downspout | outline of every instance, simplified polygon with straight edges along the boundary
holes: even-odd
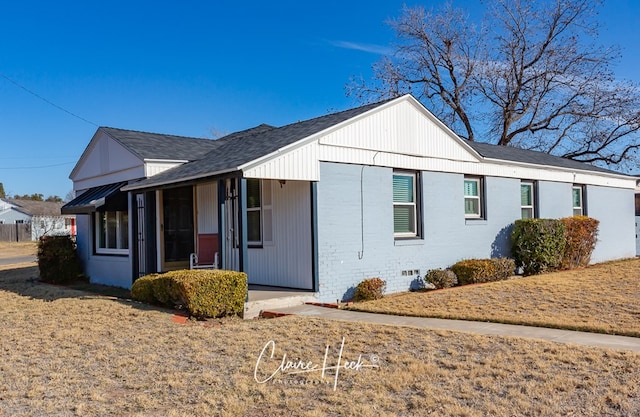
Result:
[[[375,157],[382,151],[377,151],[374,155],[372,159],[372,165],[363,165],[361,169],[360,180],[360,203],[361,237],[361,249],[358,253],[358,259],[361,260],[363,259],[365,247],[364,240],[364,203],[363,176],[364,168],[367,166],[375,166]]]

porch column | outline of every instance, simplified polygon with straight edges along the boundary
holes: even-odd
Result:
[[[238,191],[239,199],[239,230],[239,236],[240,240],[239,245],[239,270],[242,272],[247,272],[248,268],[248,249],[247,218],[247,192],[246,194],[247,187],[245,178],[242,177],[238,179],[239,193]]]

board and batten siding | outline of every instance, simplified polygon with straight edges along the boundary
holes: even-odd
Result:
[[[195,191],[196,205],[197,231],[198,234],[213,234],[218,233],[218,206],[217,202],[218,198],[217,194],[218,190],[217,183],[213,181],[212,183],[198,184]]]
[[[273,241],[265,244],[260,248],[248,248],[248,283],[302,289],[313,289],[312,265],[311,204],[310,183],[306,181],[287,181],[281,186],[278,181],[271,181],[272,199],[272,221]]]

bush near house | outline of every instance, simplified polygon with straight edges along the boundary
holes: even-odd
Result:
[[[597,240],[599,221],[595,219],[584,216],[576,216],[561,219],[565,227],[566,244],[563,258],[561,264],[561,269],[570,269],[589,266],[591,255],[595,247]]]
[[[245,273],[222,270],[180,270],[168,272],[164,274],[153,274],[142,277],[135,281],[131,289],[131,295],[134,300],[171,307],[181,306],[187,309],[191,315],[198,318],[213,317],[219,317],[231,315],[241,315],[243,311],[247,293],[247,277]]]
[[[504,280],[513,275],[515,268],[515,260],[507,258],[493,258],[489,259],[472,259],[460,261],[449,268],[457,275],[458,284],[463,285],[490,282]]]
[[[174,290],[190,313],[196,317],[219,317],[231,315],[242,315],[248,289],[246,273],[226,270],[185,270],[175,274],[174,282],[175,286]]]
[[[131,298],[135,300],[151,304],[158,302],[154,295],[153,288],[154,282],[158,276],[158,274],[151,274],[139,278],[135,280],[130,290],[131,294]]]
[[[511,252],[516,261],[516,265],[522,267],[525,275],[530,275],[537,274],[557,269],[561,264],[564,255],[566,243],[565,225],[561,220],[553,219],[524,219],[515,221],[514,228],[511,236],[512,240]]]
[[[433,269],[428,271],[425,277],[426,281],[434,285],[435,289],[440,289],[452,287],[457,284],[458,280],[456,274],[452,270],[446,269]]]
[[[358,284],[355,290],[353,298],[354,301],[366,301],[375,300],[383,298],[384,292],[386,287],[386,283],[383,279],[377,278],[369,278],[362,281]]]
[[[38,259],[38,266],[40,274],[40,279],[45,282],[55,284],[66,284],[77,280],[83,277],[81,263],[76,251],[76,245],[70,235],[55,235],[53,236],[44,236],[39,239],[37,255]]]

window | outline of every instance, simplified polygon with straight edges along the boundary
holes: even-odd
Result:
[[[573,215],[576,216],[586,215],[586,208],[584,202],[584,187],[581,185],[575,185],[572,187],[573,207]]]
[[[15,224],[23,224],[26,222],[22,219],[18,220],[17,221],[16,219]]]
[[[95,212],[95,243],[96,253],[101,254],[128,254],[128,213],[124,211],[105,211],[105,212]]]
[[[272,216],[272,184],[271,180],[247,179],[247,234],[248,244],[252,246],[259,246],[272,243],[273,239]]]
[[[418,175],[415,173],[401,173],[397,172],[393,174],[393,205],[394,227],[394,237],[415,237],[419,235],[418,227],[420,223],[418,217],[419,210],[417,204],[417,187]]]
[[[640,216],[640,194],[635,194],[635,214],[636,216]]]
[[[535,210],[534,193],[535,186],[534,182],[526,181],[521,181],[521,218],[526,219],[535,218],[536,216]]]
[[[484,215],[483,204],[483,182],[481,177],[465,177],[464,182],[464,195],[465,217],[471,219],[482,219]]]

